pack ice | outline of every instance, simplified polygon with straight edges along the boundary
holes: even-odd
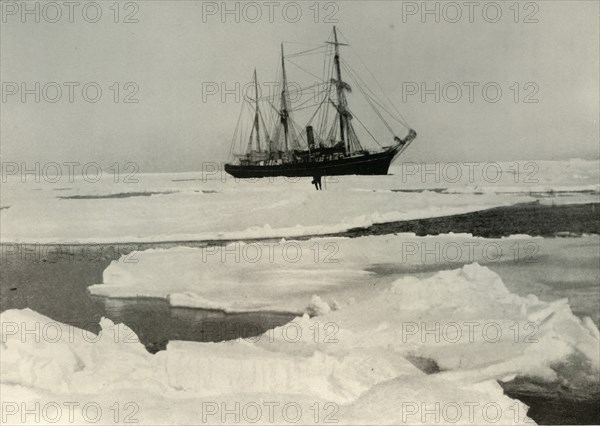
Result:
[[[292,323],[296,333],[292,339],[282,326],[250,341],[242,339],[218,343],[170,342],[166,350],[151,356],[139,342],[124,342],[125,326],[103,318],[101,335],[92,343],[78,331],[60,323],[51,338],[33,339],[18,333],[19,326],[48,325],[52,320],[28,309],[2,312],[2,394],[4,403],[43,404],[80,401],[74,412],[75,419],[85,419],[84,404],[92,400],[106,412],[114,401],[135,401],[137,418],[142,424],[185,423],[288,423],[291,416],[302,424],[324,423],[332,418],[343,424],[426,424],[434,422],[453,424],[512,424],[531,423],[524,405],[505,396],[497,382],[521,376],[580,386],[597,380],[599,332],[592,321],[574,316],[565,300],[547,304],[533,296],[521,297],[509,292],[498,275],[474,262],[459,269],[442,271],[428,277],[406,276],[364,298],[346,299],[342,293],[336,309],[315,317],[299,316]],[[513,334],[514,325],[536,324],[535,334],[526,336]],[[433,374],[422,366],[428,361],[436,363],[440,371]],[[21,422],[20,410],[9,419],[12,424]],[[104,417],[100,423],[114,423],[112,417]],[[335,333],[324,332],[333,323]],[[16,407],[8,404],[8,414]]]

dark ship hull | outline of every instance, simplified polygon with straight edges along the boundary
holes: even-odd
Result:
[[[390,150],[378,153],[361,155],[334,160],[312,161],[300,163],[293,163],[274,165],[239,165],[225,164],[225,171],[236,178],[258,178],[282,176],[289,177],[306,177],[327,176],[350,175],[386,175],[390,165],[399,150],[391,148]]]

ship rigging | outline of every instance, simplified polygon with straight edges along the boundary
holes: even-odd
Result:
[[[277,176],[313,176],[315,184],[323,176],[346,175],[382,175],[387,174],[390,163],[405,151],[417,136],[386,94],[384,89],[377,83],[389,106],[378,98],[353,68],[341,58],[340,47],[350,45],[339,41],[337,28],[333,27],[332,34],[324,45],[287,55],[282,42],[280,64],[275,93],[262,94],[256,70],[253,74],[253,96],[245,96],[233,139],[230,154],[231,162],[225,165],[225,170],[233,176],[243,178],[255,178]],[[352,93],[353,86],[359,90],[368,105],[390,134],[390,144],[382,145],[377,137],[349,107],[348,94]],[[305,87],[288,83],[287,64],[292,65],[319,80],[315,83]],[[297,63],[294,59],[325,53],[322,78]],[[361,126],[363,136],[368,136],[377,145],[378,149],[366,149],[362,144],[354,124]],[[389,121],[390,118],[408,131],[403,138],[398,137]],[[342,70],[352,81],[352,86],[342,79]],[[244,119],[250,112],[251,126],[244,125]],[[296,118],[303,113],[307,116],[300,120]]]

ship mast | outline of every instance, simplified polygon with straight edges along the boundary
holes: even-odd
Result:
[[[337,31],[336,26],[333,27],[334,38],[334,42],[329,44],[334,44],[335,48],[335,53],[334,60],[336,69],[337,79],[336,84],[338,101],[337,108],[339,115],[340,134],[341,140],[344,144],[346,152],[349,153],[350,148],[348,138],[346,134],[347,124],[347,111],[346,107],[347,103],[344,92],[344,84],[342,80],[341,73],[340,61],[339,46],[348,44],[338,42]]]
[[[255,107],[256,111],[255,112],[255,120],[254,125],[256,130],[256,134],[257,146],[259,153],[261,150],[260,136],[259,119],[259,97],[256,68],[255,70],[254,68],[254,75],[255,97],[256,95],[255,103],[256,101]]]
[[[284,130],[285,145],[285,149],[286,153],[289,149],[288,144],[288,113],[286,96],[287,84],[287,79],[285,67],[285,61],[284,54],[283,43],[281,43],[281,52],[282,74],[282,81],[281,104],[282,108],[280,114]]]

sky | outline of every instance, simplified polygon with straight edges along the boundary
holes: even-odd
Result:
[[[381,1],[297,2],[217,2],[152,0],[129,2],[80,2],[70,11],[67,2],[2,2],[0,40],[0,75],[2,82],[0,153],[3,162],[34,163],[96,162],[101,165],[137,163],[140,172],[179,172],[200,170],[202,162],[226,162],[241,105],[233,94],[222,96],[221,89],[249,83],[254,67],[263,81],[274,81],[282,42],[287,52],[297,52],[326,41],[335,23],[351,46],[342,48],[342,56],[359,72],[366,65],[418,136],[403,158],[408,161],[497,161],[584,158],[599,158],[599,3],[595,1],[481,2],[427,2],[428,14],[422,2]],[[289,80],[303,79],[299,68],[288,64]],[[392,143],[389,134],[377,131],[383,145]],[[367,126],[381,130],[382,124],[368,121]],[[406,135],[406,129],[397,125],[398,136]],[[33,11],[23,15],[23,6]],[[217,87],[220,93],[207,93]],[[367,71],[360,76],[371,78]]]

